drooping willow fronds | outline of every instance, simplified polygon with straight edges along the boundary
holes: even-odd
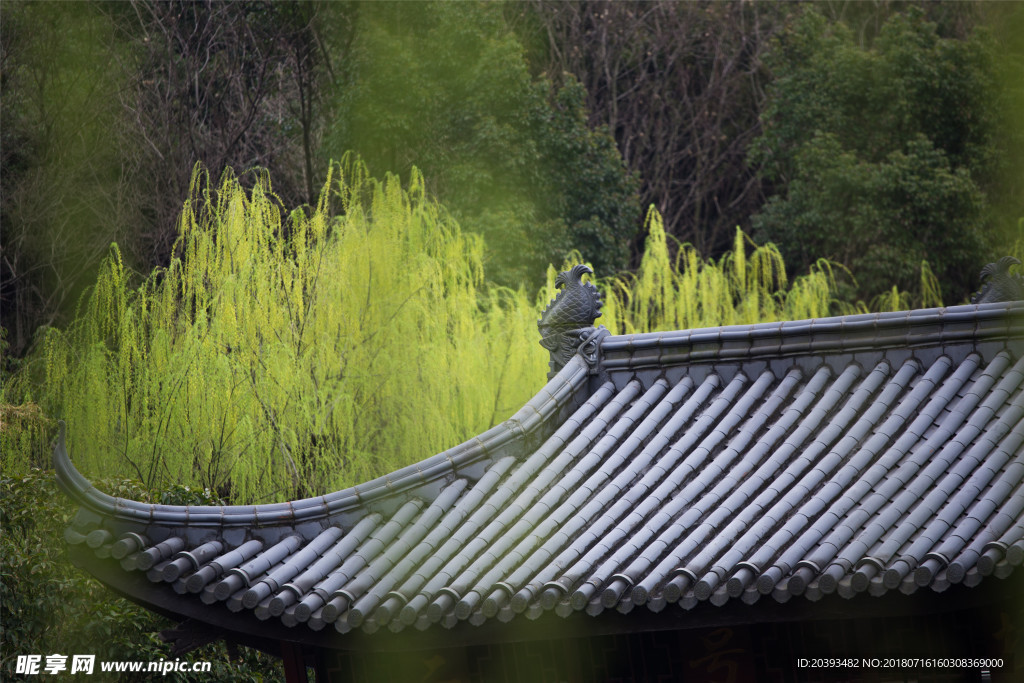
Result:
[[[350,159],[334,166],[316,207],[284,212],[265,176],[247,193],[231,174],[216,186],[198,169],[180,219],[180,234],[171,263],[134,287],[115,245],[71,326],[48,331],[39,360],[45,379],[32,387],[25,372],[0,388],[0,404],[9,409],[35,401],[41,420],[66,419],[75,462],[89,475],[138,478],[151,488],[179,484],[207,488],[236,503],[280,500],[326,492],[371,479],[450,447],[506,418],[542,386],[548,356],[538,343],[537,318],[554,294],[555,268],[549,269],[547,286],[536,296],[486,284],[481,239],[467,234],[427,194],[417,172],[405,190],[395,178],[372,180],[361,163]],[[681,245],[672,259],[660,216],[653,209],[648,216],[649,234],[641,266],[634,275],[597,279],[606,304],[599,322],[616,334],[807,318],[867,310],[838,302],[834,266],[823,260],[807,275],[789,279],[774,245],[756,246],[738,230],[733,250],[718,260],[704,260],[690,245]],[[4,431],[2,466],[14,475],[38,460],[41,427],[28,435]],[[581,261],[577,253],[562,269]]]
[[[216,187],[198,170],[181,216],[175,260],[133,289],[115,246],[76,322],[66,331],[51,331],[45,343],[47,408],[51,415],[67,419],[76,461],[87,471],[138,477],[150,486],[187,482],[211,488],[235,500],[279,499],[324,492],[363,481],[445,449],[505,418],[537,389],[546,369],[545,353],[536,343],[534,304],[524,293],[483,288],[482,243],[459,228],[424,192],[418,175],[405,191],[393,177],[381,182],[370,179],[361,164],[350,161],[334,168],[316,210],[284,215],[265,178],[247,194],[232,175]],[[342,215],[328,215],[331,200],[343,207]]]
[[[668,243],[660,215],[652,208],[647,217],[648,236],[640,267],[636,274],[606,279],[604,283],[606,307],[602,322],[612,330],[622,333],[694,328],[829,316],[835,312],[854,312],[855,307],[841,305],[836,299],[836,283],[829,262],[819,262],[809,274],[798,277],[789,285],[782,256],[773,244],[756,246],[738,229],[732,250],[717,261],[703,259],[691,245],[680,245],[674,262],[670,257]]]

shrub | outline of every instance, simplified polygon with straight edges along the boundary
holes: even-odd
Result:
[[[126,600],[112,595],[106,588],[71,565],[64,550],[63,531],[75,509],[69,500],[58,490],[52,473],[34,468],[26,476],[0,478],[0,555],[3,559],[0,575],[0,649],[3,653],[0,677],[14,681],[17,655],[96,654],[95,680],[105,680],[99,672],[99,661],[154,661],[170,659],[170,645],[159,640],[158,632],[173,626],[172,622]],[[281,662],[257,651],[240,647],[238,659],[230,660],[223,642],[215,642],[186,655],[186,660],[211,662],[211,673],[179,674],[176,680],[213,681],[263,681],[267,672],[278,670],[278,674],[269,678],[281,678]],[[154,497],[136,482],[121,480],[105,480],[99,485],[109,493],[146,501]],[[160,674],[138,674],[130,680],[161,680]],[[168,491],[166,495],[180,497],[181,491]]]

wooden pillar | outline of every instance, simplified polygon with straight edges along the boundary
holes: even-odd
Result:
[[[301,646],[291,642],[285,641],[281,641],[282,654],[284,665],[286,683],[309,683],[306,666],[305,658]]]

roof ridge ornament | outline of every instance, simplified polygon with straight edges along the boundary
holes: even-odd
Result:
[[[585,264],[578,264],[567,271],[563,271],[556,277],[555,286],[563,288],[544,310],[538,323],[542,346],[548,350],[550,355],[548,379],[552,379],[582,347],[589,344],[583,356],[592,366],[597,360],[595,340],[600,329],[594,327],[595,319],[601,316],[602,299],[598,289],[590,282],[584,283],[581,278],[586,274],[593,275],[593,270]]]
[[[1009,269],[1014,265],[1020,265],[1021,261],[1011,256],[1004,256],[994,263],[987,264],[980,272],[979,278],[983,283],[980,290],[971,296],[971,304],[995,303],[1015,301],[1024,299],[1024,276],[1009,273]]]

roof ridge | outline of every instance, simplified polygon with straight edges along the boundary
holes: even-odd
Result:
[[[607,336],[601,342],[600,369],[613,370],[702,362],[743,360],[758,357],[779,357],[870,349],[909,348],[967,341],[985,341],[1024,336],[1024,301],[977,304],[887,313],[873,313],[790,321],[748,324],[672,331]]]

